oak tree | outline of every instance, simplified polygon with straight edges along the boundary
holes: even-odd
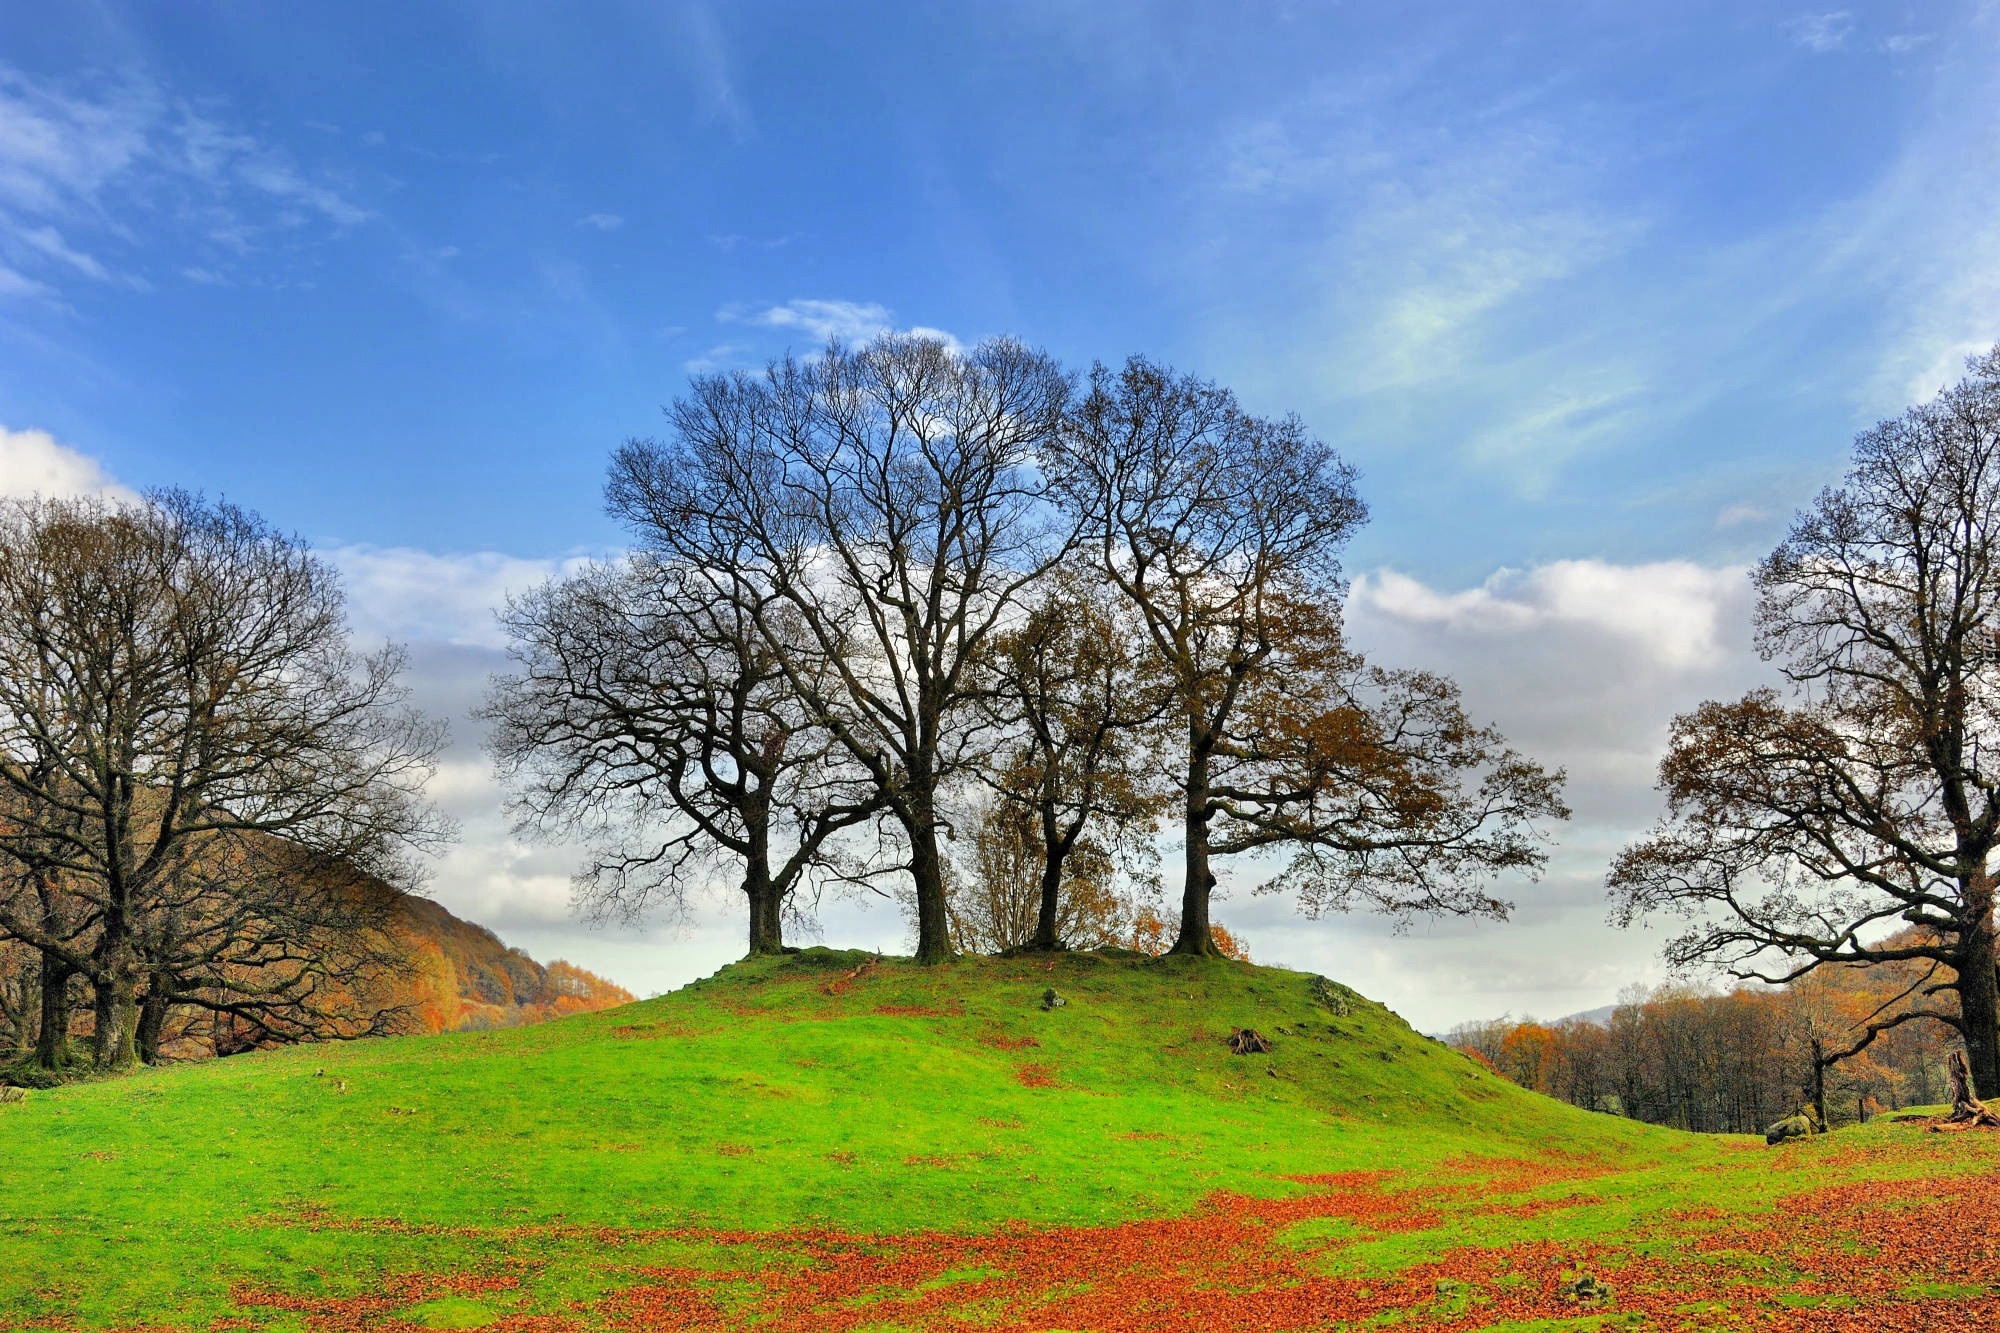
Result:
[[[806,643],[791,611],[745,579],[716,581],[685,565],[643,552],[617,565],[595,565],[510,602],[503,615],[516,671],[493,682],[483,713],[493,726],[489,745],[514,788],[516,809],[526,827],[600,838],[600,848],[576,880],[579,903],[589,915],[634,918],[658,905],[680,910],[719,854],[740,866],[751,956],[783,951],[783,924],[820,873],[834,869],[836,835],[874,817],[879,804],[873,791],[797,689],[785,666],[809,673]],[[779,648],[766,635],[787,635]]]
[[[1058,433],[1071,382],[1054,361],[1011,340],[992,340],[962,353],[936,338],[886,335],[858,348],[832,342],[817,358],[776,361],[761,375],[701,375],[669,409],[669,437],[631,442],[615,456],[608,493],[611,506],[649,551],[703,572],[719,595],[743,602],[791,687],[864,774],[901,839],[916,909],[919,959],[936,963],[952,956],[947,907],[944,802],[951,785],[984,759],[981,667],[1021,592],[1064,555],[1069,536],[1047,501],[1038,462]]]
[[[1045,950],[1118,942],[1116,879],[1122,863],[1150,880],[1154,832],[1170,794],[1156,763],[1157,733],[1173,701],[1126,604],[1108,594],[1095,571],[1078,566],[1054,569],[1031,594],[1020,621],[995,641],[988,703],[1005,736],[994,762],[979,774],[994,796],[977,832],[982,904],[1014,903],[1017,894],[999,890],[1029,872],[1035,879],[1030,929],[1018,940],[1003,930],[1006,945]]]
[[[1176,954],[1213,955],[1209,910],[1216,881],[1211,858],[1264,849],[1292,854],[1275,886],[1296,889],[1307,912],[1345,910],[1358,901],[1399,916],[1434,912],[1504,916],[1508,906],[1484,887],[1500,871],[1536,872],[1544,860],[1537,821],[1565,818],[1560,775],[1511,752],[1497,731],[1469,722],[1452,681],[1433,674],[1372,668],[1343,640],[1340,548],[1366,517],[1350,467],[1296,418],[1265,419],[1244,412],[1230,391],[1134,357],[1119,373],[1097,366],[1064,439],[1057,477],[1104,575],[1134,610],[1172,699],[1185,864]]]
[[[1996,1003],[1994,854],[2000,846],[2000,463],[2000,347],[1970,362],[1971,376],[1934,399],[1859,435],[1844,484],[1825,489],[1756,572],[1758,648],[1789,685],[1705,704],[1675,719],[1659,777],[1668,811],[1652,832],[1623,851],[1608,878],[1617,923],[1670,913],[1689,923],[1666,950],[1674,965],[1717,965],[1740,977],[1786,982],[1829,964],[1926,964],[1921,1003],[1899,1007],[1867,1024],[1865,1038],[1918,1019],[1945,1023],[1962,1035],[1980,1089],[2000,1088],[2000,1003]]]

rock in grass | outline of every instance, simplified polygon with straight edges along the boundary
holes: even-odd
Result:
[[[1310,992],[1313,1000],[1338,1016],[1349,1016],[1353,1011],[1353,1000],[1358,999],[1355,993],[1323,976],[1315,975],[1311,981]]]
[[[1045,1011],[1063,1007],[1068,1002],[1059,994],[1055,988],[1051,987],[1045,990],[1042,997],[1042,1007]]]
[[[1613,1295],[1612,1287],[1586,1272],[1577,1271],[1559,1286],[1558,1292],[1565,1300],[1580,1305],[1595,1306],[1609,1303]]]
[[[1767,1145],[1773,1145],[1790,1140],[1807,1138],[1818,1131],[1811,1118],[1804,1114],[1797,1114],[1778,1121],[1767,1127],[1765,1134]]]

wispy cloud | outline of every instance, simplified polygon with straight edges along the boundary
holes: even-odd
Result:
[[[98,260],[69,246],[60,233],[52,226],[10,228],[6,233],[7,239],[90,278],[100,281],[110,280],[111,274]]]
[[[704,119],[724,126],[739,140],[746,139],[755,127],[748,103],[739,90],[721,25],[709,5],[689,0],[681,8],[681,25],[685,40],[680,46],[693,75]]]
[[[618,214],[605,212],[593,212],[578,218],[576,225],[606,232],[616,230],[623,226],[625,219]]]
[[[721,370],[740,368],[745,364],[750,350],[747,345],[738,343],[721,343],[711,347],[702,353],[683,362],[683,370],[692,375],[708,374]]]
[[[1814,53],[1825,54],[1844,48],[1855,26],[1851,11],[1839,10],[1801,15],[1793,19],[1786,25],[1797,45]]]
[[[1733,503],[1724,507],[1715,517],[1715,528],[1725,530],[1762,521],[1772,516],[1768,510],[1754,505],[1742,503]]]
[[[189,104],[141,73],[66,81],[35,78],[0,65],[0,242],[28,287],[11,283],[0,295],[51,288],[74,278],[144,285],[139,275],[120,271],[163,242],[192,243],[218,253],[191,266],[206,269],[255,252],[278,234],[296,235],[314,226],[335,233],[362,225],[374,217],[331,178],[301,166],[287,150],[228,124],[226,107]]]
[[[801,332],[819,344],[835,339],[845,342],[863,342],[885,333],[899,332],[938,340],[955,352],[964,350],[961,341],[946,330],[920,325],[898,329],[892,310],[878,303],[798,298],[762,309],[727,305],[716,313],[721,322]]]
[[[848,342],[864,340],[893,328],[891,310],[880,304],[839,300],[793,299],[782,304],[758,310],[746,310],[740,307],[726,307],[718,312],[718,320],[804,332],[820,343],[836,337]]]

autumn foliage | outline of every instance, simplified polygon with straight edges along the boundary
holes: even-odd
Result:
[[[1551,1024],[1510,1020],[1461,1026],[1451,1034],[1453,1045],[1520,1085],[1583,1107],[1695,1131],[1750,1133],[1817,1101],[1830,1124],[1867,1120],[1881,1110],[1938,1103],[1949,1091],[1944,1069],[1952,1034],[1936,1023],[1909,1023],[1882,1032],[1864,1050],[1849,1053],[1873,1015],[1894,1004],[1908,980],[1895,965],[1822,969],[1782,988],[1745,987],[1724,993],[1676,984],[1631,994],[1603,1023],[1578,1017]]]

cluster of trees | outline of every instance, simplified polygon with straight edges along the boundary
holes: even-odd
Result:
[[[1565,817],[1560,780],[1467,716],[1449,679],[1366,663],[1342,634],[1340,548],[1366,517],[1349,466],[1296,420],[1248,414],[1227,390],[1139,359],[1078,378],[1041,353],[1002,339],[962,352],[926,337],[888,336],[748,373],[700,376],[669,409],[666,437],[628,442],[612,459],[607,503],[634,539],[630,555],[543,586],[506,610],[516,670],[495,682],[483,712],[526,829],[593,842],[577,899],[597,916],[679,907],[719,864],[733,867],[747,911],[750,953],[774,952],[827,886],[871,887],[907,903],[919,960],[939,963],[959,951],[1155,941],[1167,931],[1145,901],[1157,832],[1171,827],[1186,859],[1169,950],[1196,957],[1221,951],[1210,909],[1219,858],[1262,852],[1286,857],[1274,881],[1312,914],[1364,904],[1398,915],[1438,912],[1505,916],[1494,877],[1540,869],[1546,823]]]
[[[776,952],[827,889],[871,889],[905,901],[924,962],[966,951],[1122,945],[1203,957],[1234,948],[1211,919],[1219,861],[1253,855],[1303,910],[1506,916],[1496,878],[1540,871],[1563,780],[1470,719],[1448,678],[1366,662],[1343,634],[1340,550],[1366,516],[1351,469],[1296,419],[1254,416],[1225,389],[1140,359],[1079,375],[1009,339],[963,351],[927,337],[887,336],[747,373],[699,376],[670,408],[664,438],[631,441],[612,458],[607,503],[634,539],[630,554],[542,586],[505,609],[514,663],[482,708],[524,828],[592,843],[577,901],[600,918],[677,907],[725,866],[742,892],[751,953]],[[135,503],[40,499],[0,506],[0,1037],[47,1070],[80,1059],[118,1069],[199,1028],[215,1051],[311,1036],[355,1036],[408,1022],[411,956],[390,920],[418,852],[449,832],[422,795],[444,732],[404,704],[398,652],[352,649],[337,580],[301,543],[232,506],[165,491]],[[1728,996],[1661,995],[1636,1006],[1621,1052],[1681,1050],[1652,1077],[1593,1056],[1583,1028],[1510,1033],[1525,1081],[1691,1125],[1753,1122],[1807,1050],[1815,1081],[1920,1075],[1898,1055],[1947,1029],[1964,1041],[1977,1085],[2000,1087],[2000,987],[1992,861],[2000,836],[2000,346],[1955,387],[1860,436],[1845,482],[1824,492],[1757,571],[1759,648],[1787,683],[1676,717],[1661,772],[1667,814],[1610,869],[1615,922],[1678,915],[1669,961],[1754,984]],[[1799,1021],[1820,993],[1869,995],[1867,1011]],[[1160,907],[1162,833],[1180,844],[1179,902]]]
[[[1504,1019],[1454,1028],[1448,1040],[1520,1085],[1578,1106],[1699,1132],[1753,1133],[1809,1104],[1827,1125],[1865,1120],[1880,1110],[1935,1103],[1948,1097],[1945,1062],[1952,1046],[1942,1024],[1908,1024],[1885,1031],[1860,1054],[1845,1055],[1885,1004],[1894,1005],[1908,965],[1824,968],[1783,987],[1743,986],[1724,992],[1679,983],[1629,993],[1604,1021],[1578,1016],[1550,1024]]]
[[[166,491],[129,504],[90,499],[27,499],[0,505],[0,941],[7,1038],[44,1072],[82,1061],[107,1070],[154,1058],[197,1030],[217,1054],[305,1036],[350,1037],[397,1028],[404,1012],[395,994],[410,961],[394,930],[395,884],[410,881],[409,852],[433,844],[448,831],[420,793],[443,739],[442,728],[404,705],[396,650],[361,655],[351,647],[336,575],[301,544],[237,507]],[[73,1049],[78,1030],[89,1032],[89,1052]]]

